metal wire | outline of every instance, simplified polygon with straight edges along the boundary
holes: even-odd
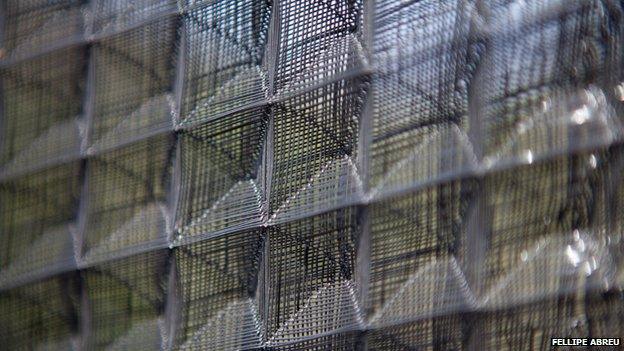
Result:
[[[83,73],[86,68],[86,56],[83,48],[69,48],[44,57],[32,59],[0,70],[3,86],[3,111],[6,121],[1,128],[0,149],[1,177],[16,176],[30,170],[35,170],[43,166],[56,164],[65,159],[78,158],[80,150],[82,102],[85,81]]]
[[[276,350],[549,349],[552,337],[620,337],[623,331],[624,239],[624,103],[624,3],[614,0],[238,0],[25,0],[0,2],[0,349],[139,350]]]
[[[84,348],[91,349],[132,350],[153,350],[161,347],[163,337],[161,332],[163,327],[162,314],[164,310],[167,284],[168,262],[168,252],[162,251],[154,251],[120,260],[107,262],[90,267],[82,272],[82,276],[87,304],[85,308],[91,318],[90,323],[89,337],[85,342]]]
[[[167,207],[167,195],[171,173],[172,141],[169,136],[158,136],[87,160],[86,188],[85,193],[87,204],[83,214],[84,234],[81,260],[85,261],[104,259],[120,254],[132,253],[140,246],[159,246],[166,242],[167,223],[170,219]]]
[[[138,140],[173,128],[175,104],[172,94],[176,35],[176,19],[167,17],[138,28],[98,42],[93,49],[94,75],[93,84],[94,103],[90,139],[91,143],[90,152]]]
[[[43,273],[75,268],[73,244],[80,192],[80,164],[75,162],[70,164],[55,167],[3,183],[0,187],[0,212],[1,220],[0,232],[3,238],[0,245],[2,249],[1,259],[0,282],[7,284],[39,276]]]

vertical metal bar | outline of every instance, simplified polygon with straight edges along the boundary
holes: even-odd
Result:
[[[186,24],[183,17],[178,18],[179,23],[178,30],[178,50],[176,62],[176,68],[175,79],[173,87],[174,100],[175,104],[175,110],[173,116],[173,127],[176,128],[180,122],[184,119],[182,115],[187,112],[183,109],[185,85],[185,79],[186,67],[188,56],[188,41]]]
[[[83,158],[81,165],[81,170],[82,184],[78,210],[78,223],[76,235],[74,243],[74,254],[78,265],[80,266],[82,255],[84,254],[85,246],[86,227],[88,214],[88,188],[89,190],[88,179],[89,172],[88,165],[89,161],[86,158],[88,154],[88,148],[90,144],[91,130],[94,111],[95,91],[95,82],[96,50],[90,43],[86,48],[86,60],[88,60],[86,74],[86,88],[83,97],[83,113],[81,117],[81,138],[80,153]]]
[[[369,319],[371,312],[371,308],[369,296],[370,272],[371,265],[370,262],[371,249],[370,245],[371,241],[371,217],[370,212],[372,208],[368,205],[357,206],[357,227],[359,231],[356,253],[355,282],[358,289],[358,294],[357,298],[360,305],[360,310],[365,321]]]
[[[183,118],[182,114],[184,113],[183,104],[187,55],[187,43],[186,26],[183,18],[179,14],[178,39],[178,49],[174,82],[173,81],[174,108],[172,122],[172,126],[174,133],[174,154],[172,162],[172,176],[167,199],[168,203],[169,217],[167,232],[167,241],[169,245],[169,269],[168,280],[165,293],[166,297],[164,317],[167,331],[166,339],[166,345],[162,346],[167,350],[172,350],[175,346],[180,313],[181,309],[181,304],[178,287],[177,262],[173,245],[176,239],[177,217],[181,187],[182,168],[181,161],[181,139],[175,131]]]
[[[174,99],[174,108],[172,122],[174,132],[183,119],[182,114],[186,112],[183,108],[184,99],[185,81],[187,54],[187,44],[186,25],[183,18],[179,18],[178,35],[178,51],[177,55],[175,77],[173,89]],[[181,189],[182,168],[181,161],[181,138],[176,134],[174,144],[175,150],[172,167],[172,177],[168,195],[169,225],[167,229],[167,240],[171,248],[176,239],[175,235],[175,231],[178,225],[178,220],[177,216],[179,207],[179,200]]]
[[[80,154],[83,159],[81,161],[81,171],[82,183],[77,217],[78,221],[76,235],[74,239],[74,250],[75,260],[78,268],[82,267],[82,258],[84,254],[86,242],[85,238],[88,218],[89,200],[89,184],[88,180],[89,170],[89,162],[86,158],[90,142],[95,100],[96,58],[96,51],[94,45],[90,43],[85,48],[86,52],[85,54],[87,63],[85,91],[83,97],[83,104],[81,120],[81,132]],[[80,315],[81,321],[80,325],[81,339],[79,345],[80,350],[86,350],[92,333],[91,316],[91,308],[85,278],[85,271],[81,271],[79,275],[80,279]],[[86,31],[85,37],[88,37],[92,28],[93,15],[92,11],[88,15]],[[94,0],[91,0],[90,7],[94,6]]]
[[[474,153],[479,165],[482,164],[484,153],[484,138],[483,133],[485,127],[482,120],[481,115],[483,108],[481,99],[481,86],[489,83],[483,81],[482,72],[487,66],[487,57],[483,59],[469,56],[469,59],[477,60],[480,62],[474,62],[475,66],[474,77],[468,88],[468,138],[473,148]],[[478,13],[474,13],[471,20],[468,38],[468,44],[470,48],[483,40],[485,48],[485,52],[487,52],[488,38],[482,38],[480,33],[485,32],[480,21],[476,21],[475,17],[478,18]],[[480,1],[473,11],[478,11]],[[477,53],[471,53],[469,49],[469,55],[477,56]],[[461,2],[466,5],[468,0]]]
[[[181,189],[182,168],[181,163],[181,138],[179,138],[177,134],[173,134],[173,147],[176,149],[173,151],[174,155],[172,159],[172,175],[168,191],[167,198],[168,205],[167,206],[168,211],[167,216],[168,216],[166,232],[167,241],[171,249],[176,241],[176,231],[180,218],[178,218],[179,200]]]
[[[277,73],[278,63],[280,53],[281,27],[280,0],[273,0],[271,12],[271,20],[269,26],[269,30],[266,48],[264,58],[264,64],[267,70],[268,82],[269,101],[272,101],[275,91],[275,82]]]
[[[373,67],[373,73],[363,79],[371,79],[365,85],[364,100],[365,98],[358,134],[358,163],[360,178],[362,185],[363,202],[367,203],[369,199],[370,187],[370,173],[371,148],[373,137],[373,122],[375,102],[375,81],[373,48],[374,40],[375,0],[364,0],[362,29],[365,53],[370,67]],[[369,295],[371,262],[371,207],[366,204],[357,207],[357,227],[360,232],[358,238],[356,255],[355,282],[358,289],[357,300],[360,306],[361,317],[365,322],[369,319],[372,312]],[[366,333],[364,332],[359,335],[362,341],[360,345],[360,350],[368,350]],[[359,326],[365,329],[367,325]]]
[[[266,226],[266,222],[270,217],[270,202],[274,160],[274,138],[275,116],[275,108],[272,103],[275,92],[275,84],[277,69],[277,62],[279,55],[279,46],[281,29],[280,0],[273,0],[267,42],[263,59],[263,64],[267,70],[268,88],[268,122],[263,165],[264,169],[263,194],[264,192],[263,205],[264,221]],[[262,344],[268,341],[270,327],[269,322],[270,318],[269,314],[271,277],[270,270],[270,254],[271,234],[269,228],[263,228],[265,236],[265,243],[263,249],[263,254],[262,265],[264,281],[262,283],[262,292],[263,296],[260,300],[261,306],[258,306],[262,317],[263,337]]]
[[[91,139],[92,127],[94,116],[96,88],[95,88],[97,57],[97,50],[95,46],[96,44],[89,44],[86,49],[87,51],[86,55],[88,62],[86,77],[86,88],[83,99],[82,131],[81,150],[81,155],[84,157],[89,154],[89,146],[92,142]]]
[[[85,271],[81,271],[79,275],[80,277],[80,319],[81,317],[80,328],[81,336],[79,344],[79,350],[89,350],[89,344],[92,332],[91,319],[91,307],[84,275],[85,275]]]
[[[167,285],[166,290],[166,302],[164,315],[165,323],[167,330],[167,335],[163,336],[167,338],[165,348],[167,350],[172,350],[175,346],[175,341],[177,334],[180,312],[180,306],[181,306],[178,288],[177,263],[175,255],[175,250],[170,250],[170,254],[168,258],[169,262],[169,268]]]
[[[270,315],[269,317],[270,294],[270,234],[268,228],[261,229],[265,232],[263,252],[262,267],[260,268],[264,270],[263,278],[264,276],[264,281],[260,282],[263,286],[262,292],[263,296],[260,300],[261,306],[258,306],[261,310],[263,332],[263,337],[262,344],[266,343],[268,340],[268,334],[270,329],[269,323]]]

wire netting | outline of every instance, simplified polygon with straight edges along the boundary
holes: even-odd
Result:
[[[624,2],[616,0],[23,0],[0,1],[0,350],[472,350],[551,349],[551,338],[622,337],[624,274],[624,69]]]
[[[83,37],[85,26],[84,0],[51,1],[43,0],[8,0],[2,2],[3,20],[2,37],[3,41],[2,50],[2,57],[14,59],[30,56],[42,52],[59,48],[80,41]]]
[[[176,36],[176,19],[167,17],[149,23],[144,26],[104,39],[96,44],[93,50],[93,112],[90,133],[90,151],[112,147],[137,140],[167,130],[173,129],[174,117],[176,110],[172,91],[174,76]]]
[[[83,75],[87,62],[85,48],[77,47],[63,50],[50,55],[25,61],[18,64],[0,69],[3,88],[2,98],[4,118],[0,128],[0,162],[3,166],[2,177],[22,174],[26,171],[40,168],[45,165],[54,165],[66,159],[78,157],[80,151],[82,102],[86,83]]]
[[[86,261],[103,259],[119,254],[127,254],[141,246],[155,247],[165,245],[167,238],[167,231],[170,219],[170,212],[168,208],[168,200],[171,177],[173,142],[171,136],[158,136],[121,148],[88,159],[84,193],[85,197],[82,222],[85,234],[81,243],[81,259]]]
[[[243,0],[234,2],[212,1],[208,5],[191,8],[184,16],[184,90],[182,116],[185,125],[209,120],[247,106],[266,102],[268,92],[267,69],[264,59],[272,4],[271,0]]]
[[[180,312],[177,322],[176,349],[182,350],[209,349],[246,349],[262,346],[263,327],[259,318],[261,306],[257,292],[261,291],[264,283],[260,278],[263,265],[266,236],[262,230],[251,230],[209,239],[204,241],[178,247],[175,252],[176,256],[179,295],[181,301]]]
[[[180,135],[180,193],[177,217],[178,234],[180,239],[191,236],[215,234],[222,230],[242,229],[261,225],[264,218],[264,209],[262,203],[265,196],[262,172],[264,165],[264,152],[267,145],[267,124],[269,111],[262,107],[239,112],[209,124],[182,131]]]
[[[167,342],[164,336],[164,315],[169,268],[169,252],[160,250],[150,252],[92,266],[82,272],[86,305],[84,309],[89,316],[89,336],[83,348],[90,349],[127,350],[151,350],[158,349]]]
[[[81,331],[80,320],[81,302],[80,297],[81,291],[79,278],[74,274],[66,274],[49,278],[0,293],[0,341],[5,349],[24,350],[72,350],[78,347],[77,341]]]
[[[10,283],[43,275],[47,273],[75,267],[73,241],[75,234],[80,193],[80,185],[81,171],[79,163],[76,162],[59,166],[5,182],[0,185],[0,232],[3,238],[0,242],[2,253],[0,257],[0,283]]]

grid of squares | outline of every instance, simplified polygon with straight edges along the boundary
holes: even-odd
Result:
[[[622,247],[623,178],[621,52],[624,45],[623,6],[609,0],[512,2],[496,0],[328,0],[162,0],[156,1],[32,0],[3,2],[0,61],[0,342],[15,349],[260,350],[359,350],[548,348],[550,336],[609,336],[621,333],[624,254]]]

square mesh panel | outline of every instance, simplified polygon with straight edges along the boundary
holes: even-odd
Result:
[[[568,3],[557,1],[528,2],[523,5],[493,1],[486,1],[489,13],[483,14],[486,19],[485,30],[491,34],[483,55],[482,67],[476,80],[479,94],[473,101],[482,124],[484,153],[491,158],[488,162],[492,162],[513,152],[518,143],[527,143],[522,139],[531,138],[531,149],[538,149],[543,153],[567,151],[569,142],[573,148],[592,141],[608,144],[610,140],[602,133],[613,128],[599,114],[591,110],[596,102],[589,101],[585,107],[558,106],[578,89],[584,89],[603,80],[605,69],[615,49],[610,41],[614,38],[608,25],[609,9],[599,1],[572,1]],[[572,137],[571,133],[579,133],[578,128],[583,128],[593,135],[594,140],[584,141]],[[552,139],[564,144],[546,147]]]
[[[260,346],[264,338],[263,326],[260,316],[260,292],[264,286],[262,269],[264,257],[265,234],[260,230],[241,232],[175,248],[180,304],[177,319],[176,350],[219,350],[248,349]]]
[[[306,340],[279,346],[267,347],[263,348],[263,350],[272,351],[289,351],[302,350],[321,351],[325,350],[346,351],[355,351],[362,350],[361,338],[358,332],[346,332],[344,333],[336,333],[315,338],[310,338]]]
[[[207,120],[242,107],[260,103],[266,100],[268,91],[267,72],[263,61],[263,57],[268,35],[270,12],[273,1],[261,0],[230,1],[212,1],[203,6],[197,6],[184,14],[185,55],[184,90],[182,116],[184,124]]]
[[[439,1],[415,1],[402,3],[394,1],[376,1],[375,6],[373,56],[376,72],[373,76],[372,98],[373,102],[370,154],[370,186],[377,191],[388,191],[450,176],[476,167],[471,144],[467,136],[470,125],[468,121],[468,94],[473,72],[476,68],[475,59],[471,54],[469,38],[471,8],[461,0]]]
[[[176,224],[180,239],[199,236],[210,236],[226,229],[247,228],[262,225],[264,218],[264,154],[266,144],[268,113],[266,107],[248,110],[184,131],[180,132],[181,174],[181,182]]]
[[[177,10],[176,0],[91,0],[90,4],[93,14],[93,34],[100,35],[108,33],[113,33],[135,26],[142,24],[146,21],[160,16],[164,16]]]
[[[481,281],[488,291],[482,300],[487,306],[543,296],[549,296],[595,284],[608,284],[610,267],[614,264],[608,250],[603,244],[607,239],[603,230],[606,218],[602,206],[604,202],[604,174],[609,165],[607,154],[595,153],[554,159],[548,162],[492,174],[485,179],[486,223],[491,229],[486,232],[488,243],[483,262]]]
[[[269,345],[278,345],[333,332],[357,328],[362,318],[356,296],[357,288],[354,277],[357,244],[359,236],[356,208],[347,208],[292,222],[269,228],[268,278],[268,304],[267,329]]]
[[[87,269],[81,272],[88,303],[86,307],[90,331],[83,346],[87,349],[128,350],[159,350],[166,341],[164,314],[169,267],[169,253],[165,251],[154,251],[147,253],[133,256],[120,260],[107,262]]]
[[[90,152],[129,142],[147,136],[172,129],[175,109],[172,91],[174,76],[176,28],[176,18],[166,17],[150,23],[142,27],[108,38],[97,43],[94,48],[93,99],[93,112],[90,139]]]
[[[42,0],[6,0],[1,3],[4,18],[2,35],[3,45],[1,50],[2,56],[14,59],[53,49],[81,40],[85,29],[84,8],[85,1],[79,0],[58,0],[54,1]]]
[[[473,298],[465,288],[467,284],[463,271],[466,267],[465,263],[472,259],[465,246],[470,210],[475,205],[474,192],[476,186],[474,182],[465,181],[445,184],[374,204],[370,209],[370,281],[368,285],[369,306],[371,315],[369,320],[372,325],[385,325],[418,318],[469,309],[474,302]]]
[[[0,285],[9,285],[61,270],[68,270],[75,267],[74,255],[72,242],[80,194],[81,171],[79,162],[52,168],[5,182],[0,184],[0,270]]]
[[[167,200],[171,175],[172,158],[175,152],[173,139],[169,136],[159,136],[90,158],[87,165],[87,182],[84,225],[83,259],[87,261],[103,259],[115,253],[131,252],[140,248],[144,249],[165,244],[169,215]]]
[[[414,350],[549,349],[551,337],[617,337],[622,331],[624,170],[624,82],[624,2],[615,0],[87,0],[0,0],[0,350]]]
[[[53,277],[31,284],[0,292],[0,342],[3,349],[10,350],[77,350],[80,339],[80,285],[74,274]]]
[[[284,221],[347,204],[357,200],[362,190],[362,182],[360,177],[358,147],[359,128],[367,84],[366,80],[355,79],[336,82],[286,100],[273,106],[274,125],[273,138],[273,163],[270,198],[271,221]]]
[[[362,19],[362,1],[356,0],[334,0],[330,1],[318,0],[307,1],[285,0],[278,3],[279,14],[277,18],[280,32],[275,44],[277,52],[271,54],[276,55],[276,72],[274,86],[274,93],[279,96],[294,94],[331,81],[351,73],[365,65],[366,57],[361,42],[360,34]]]
[[[77,157],[80,150],[80,119],[85,85],[86,53],[82,47],[75,47],[49,54],[11,66],[0,69],[0,77],[2,81],[2,100],[3,118],[0,122],[0,169],[3,175],[18,174],[48,164],[57,164],[65,159]]]
[[[367,349],[372,351],[393,350],[470,350],[470,339],[472,332],[471,324],[472,320],[468,316],[458,315],[450,315],[448,316],[422,319],[415,322],[396,325],[369,331],[366,335],[367,345]]]

